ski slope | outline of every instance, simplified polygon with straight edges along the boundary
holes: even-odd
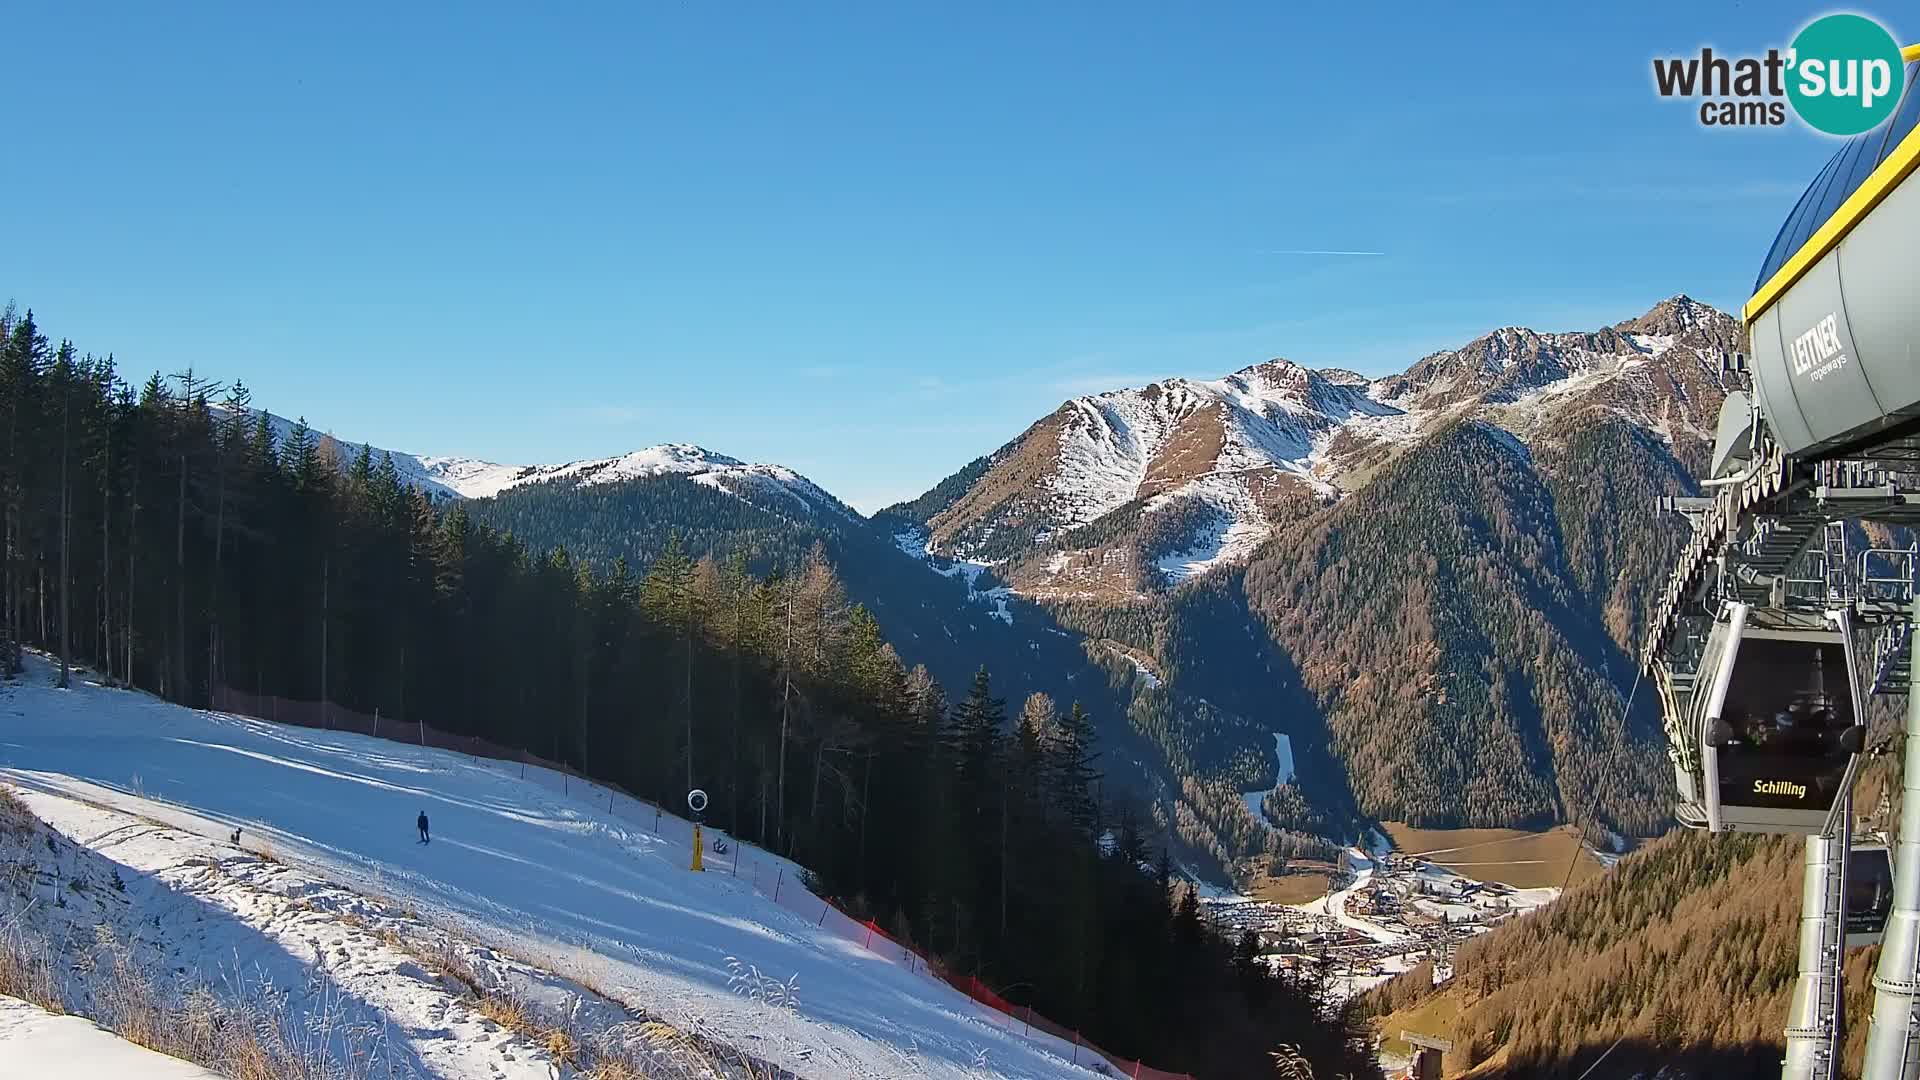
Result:
[[[418,746],[191,710],[79,680],[71,691],[54,690],[46,661],[32,657],[25,677],[0,691],[0,779],[25,789],[90,801],[221,842],[238,826],[249,850],[269,844],[276,859],[350,888],[413,905],[430,919],[633,1007],[803,1077],[1087,1077],[1087,1051],[1023,1031],[1019,1022],[979,1005],[907,961],[861,947],[796,880],[797,867],[746,845],[733,845],[739,862],[710,857],[706,874],[689,872],[690,824],[655,809],[554,774]],[[797,977],[798,1007],[780,1009],[732,992],[729,956],[781,981]],[[432,844],[417,843],[413,818],[423,809],[431,818]]]

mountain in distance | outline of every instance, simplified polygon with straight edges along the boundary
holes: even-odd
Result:
[[[660,444],[613,457],[579,460],[557,465],[506,465],[469,457],[418,455],[339,440],[328,433],[315,435],[339,459],[350,460],[366,449],[375,459],[390,456],[401,480],[437,499],[486,499],[523,485],[554,481],[586,486],[615,484],[664,476],[675,476],[746,499],[788,500],[801,512],[823,509],[851,518],[856,512],[793,470],[777,465],[751,464],[689,444]],[[256,411],[267,418],[279,443],[286,443],[300,422]]]
[[[1680,537],[1653,520],[1656,495],[1693,492],[1725,390],[1720,361],[1740,346],[1734,319],[1682,295],[1609,328],[1569,334],[1505,327],[1380,379],[1274,359],[1214,380],[1177,379],[1074,399],[915,499],[864,518],[797,473],[678,444],[563,465],[506,466],[460,458],[394,455],[403,476],[539,550],[562,545],[589,562],[647,565],[674,535],[692,555],[746,553],[764,566],[794,566],[818,543],[910,664],[923,663],[951,689],[983,662],[1014,706],[1032,691],[1086,704],[1101,723],[1110,785],[1143,793],[1190,865],[1210,873],[1313,833],[1350,841],[1369,820],[1405,820],[1428,826],[1539,825],[1570,819],[1643,835],[1663,828],[1668,808],[1653,695],[1626,700],[1648,602]]]
[[[1568,417],[1590,413],[1616,417],[1656,435],[1685,455],[1710,442],[1723,389],[1718,365],[1739,334],[1732,319],[1685,296],[1675,296],[1641,317],[1596,332],[1543,334],[1513,326],[1497,330],[1459,349],[1429,354],[1398,375],[1372,380],[1343,369],[1313,370],[1287,360],[1273,359],[1213,381],[1177,379],[1072,399],[994,453],[977,460],[919,498],[881,512],[923,528],[931,551],[959,558],[1009,564],[1018,589],[1037,596],[1126,598],[1163,589],[1216,566],[1245,561],[1280,523],[1365,486],[1386,465],[1447,427],[1475,418],[1526,443],[1554,435]]]
[[[1668,806],[1653,695],[1626,701],[1648,600],[1682,535],[1654,521],[1657,495],[1693,492],[1726,389],[1721,360],[1739,348],[1741,329],[1730,316],[1679,295],[1634,318],[1590,333],[1545,333],[1510,326],[1415,361],[1404,373],[1377,379],[1275,359],[1211,381],[1178,379],[1075,399],[922,495],[875,516],[936,554],[988,563],[1015,595],[1032,599],[1090,638],[1116,641],[1178,691],[1240,712],[1262,727],[1323,746],[1343,767],[1363,817],[1438,825],[1537,825],[1577,819],[1640,835],[1663,828]],[[1249,633],[1270,655],[1244,655]]]

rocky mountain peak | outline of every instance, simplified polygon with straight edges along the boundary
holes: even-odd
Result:
[[[1722,329],[1735,322],[1733,317],[1683,294],[1678,294],[1658,303],[1645,314],[1618,324],[1615,328],[1626,333],[1682,336],[1696,331]]]

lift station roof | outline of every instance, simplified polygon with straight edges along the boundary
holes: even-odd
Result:
[[[1920,427],[1920,265],[1913,240],[1920,235],[1920,183],[1908,182],[1920,159],[1920,47],[1910,47],[1903,99],[1884,125],[1846,141],[1810,185],[1783,224],[1761,268],[1754,295],[1745,307],[1754,391],[1778,446],[1795,460],[1818,460],[1910,438]]]

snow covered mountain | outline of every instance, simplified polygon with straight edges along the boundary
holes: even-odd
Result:
[[[1686,453],[1690,443],[1709,441],[1722,392],[1720,359],[1738,347],[1739,327],[1730,316],[1678,295],[1634,319],[1590,333],[1545,333],[1511,326],[1418,360],[1403,373],[1374,380],[1341,369],[1315,370],[1278,358],[1212,381],[1177,379],[1072,399],[1014,440],[916,500],[889,510],[922,529],[931,552],[1004,567],[1016,590],[1038,597],[1136,596],[1247,558],[1282,523],[1364,487],[1382,467],[1422,441],[1465,420],[1479,420],[1527,445],[1563,429],[1562,420],[1598,409],[1623,417]]]
[[[855,511],[799,473],[780,465],[749,463],[690,444],[660,444],[613,457],[578,460],[554,465],[512,465],[459,456],[419,455],[336,439],[333,435],[314,432],[321,446],[349,461],[365,448],[376,461],[389,454],[402,481],[436,498],[485,499],[524,485],[548,482],[586,486],[609,485],[673,474],[755,504],[806,515],[825,513],[852,519]],[[300,422],[267,413],[277,443],[284,445],[295,436]]]
[[[1597,331],[1580,333],[1546,333],[1510,326],[1485,335],[1459,349],[1434,353],[1416,362],[1405,373],[1375,381],[1368,387],[1371,396],[1419,419],[1422,428],[1472,412],[1526,440],[1555,418],[1588,407],[1606,408],[1668,440],[1711,439],[1724,384],[1720,372],[1722,358],[1739,348],[1742,333],[1734,318],[1682,295],[1665,300],[1642,316]],[[1352,434],[1361,440],[1373,434],[1365,424],[1353,426]]]
[[[608,485],[668,475],[682,476],[698,484],[736,496],[742,500],[807,515],[826,513],[850,518],[857,515],[851,508],[794,470],[778,465],[749,463],[690,444],[660,444],[615,457],[583,460],[557,465],[509,466],[489,465],[464,459],[431,457],[419,459],[430,477],[469,498],[490,497],[522,485],[551,482],[585,486]]]
[[[933,552],[995,564],[1031,545],[1042,544],[1138,503],[1147,514],[1184,504],[1205,509],[1216,558],[1242,557],[1266,535],[1265,508],[1285,493],[1326,494],[1332,490],[1315,473],[1315,451],[1336,428],[1357,418],[1392,417],[1400,410],[1368,397],[1365,386],[1337,373],[1316,372],[1286,360],[1272,360],[1208,382],[1179,379],[1072,399],[983,462],[967,487],[922,519]]]

